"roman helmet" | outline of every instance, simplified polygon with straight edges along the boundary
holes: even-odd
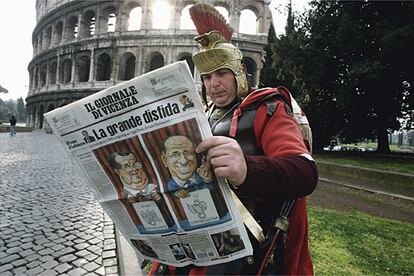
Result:
[[[211,73],[219,69],[224,68],[230,69],[234,73],[237,84],[237,95],[242,98],[246,96],[248,92],[248,84],[245,72],[245,66],[243,60],[243,56],[241,52],[237,47],[230,43],[234,29],[229,25],[221,14],[211,5],[204,3],[199,3],[192,6],[189,11],[196,28],[199,35],[194,38],[200,45],[201,50],[193,55],[193,60],[197,69],[201,75]],[[205,89],[203,85],[203,90]]]

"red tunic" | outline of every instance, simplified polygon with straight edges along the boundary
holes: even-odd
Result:
[[[308,275],[313,273],[313,268],[308,246],[308,229],[306,203],[305,196],[313,192],[316,186],[318,177],[315,163],[298,156],[308,152],[302,138],[299,126],[294,116],[288,114],[282,102],[278,101],[275,113],[269,118],[266,114],[266,105],[261,105],[257,112],[254,123],[254,130],[257,138],[258,146],[262,148],[265,156],[246,156],[248,167],[248,174],[244,184],[237,192],[244,193],[267,200],[285,201],[299,198],[289,218],[290,223],[285,250],[282,274]],[[269,178],[279,180],[269,182]],[[271,209],[268,214],[271,215]]]

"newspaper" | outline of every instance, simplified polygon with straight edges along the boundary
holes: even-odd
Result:
[[[140,259],[158,260],[163,263],[180,267],[190,264],[201,266],[217,264],[231,261],[252,254],[252,247],[229,188],[224,179],[215,177],[203,154],[196,154],[194,149],[203,139],[212,136],[211,131],[187,63],[182,61],[161,68],[104,90],[65,106],[51,111],[44,115],[51,128],[71,157],[84,173],[96,198],[121,232],[137,252]]]

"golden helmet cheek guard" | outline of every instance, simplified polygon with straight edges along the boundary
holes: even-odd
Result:
[[[243,61],[243,56],[240,50],[230,43],[226,42],[226,41],[222,34],[216,31],[212,31],[195,37],[195,40],[202,46],[203,50],[193,55],[193,60],[195,65],[201,76],[205,74],[209,74],[219,69],[225,68],[230,70],[234,73],[237,85],[237,96],[241,98],[245,97],[248,92],[248,84],[245,72],[245,67]]]

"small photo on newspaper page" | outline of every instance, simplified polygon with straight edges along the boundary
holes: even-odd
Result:
[[[109,178],[113,184],[119,199],[133,222],[141,234],[154,234],[165,233],[176,230],[177,228],[171,214],[168,209],[165,199],[161,193],[157,178],[148,158],[143,149],[138,139],[135,135],[134,137],[115,142],[110,144],[93,150],[95,156]]]
[[[183,112],[192,108],[195,106],[193,101],[191,97],[190,97],[185,94],[180,96],[179,95],[179,100],[182,106],[182,110]]]
[[[240,234],[237,228],[233,228],[225,231],[214,234],[211,235],[212,238],[214,242],[214,244],[219,255],[220,256],[222,257],[231,255],[245,249],[245,247],[240,235]]]
[[[130,239],[132,240],[130,240],[133,246],[134,247],[143,255],[150,258],[160,258],[146,240]]]
[[[192,118],[184,121],[161,128],[142,134],[143,141],[151,156],[160,175],[162,183],[162,189],[165,193],[174,211],[175,217],[177,217],[180,228],[187,231],[209,226],[221,224],[231,220],[231,216],[221,190],[210,166],[206,161],[206,157],[202,154],[197,154],[195,151],[196,146],[202,141],[201,133],[196,119]]]

